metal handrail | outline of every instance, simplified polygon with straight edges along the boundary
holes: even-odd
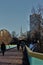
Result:
[[[28,55],[39,59],[43,60],[43,53],[34,52],[31,50],[30,49],[30,48],[26,46],[26,48]]]

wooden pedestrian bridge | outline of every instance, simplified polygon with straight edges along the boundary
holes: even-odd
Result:
[[[17,49],[17,45],[15,48],[13,45],[13,48],[11,47],[12,48],[6,51],[4,56],[3,57],[1,51],[0,54],[0,65],[43,65],[43,54],[41,53],[34,52],[30,50],[27,46],[25,48],[23,52],[20,48],[19,52]],[[10,47],[9,46],[9,48],[10,48]]]

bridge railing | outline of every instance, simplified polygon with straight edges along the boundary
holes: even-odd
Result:
[[[29,60],[30,65],[43,65],[43,53],[33,52],[33,51],[29,49],[30,48],[26,46],[27,53],[28,57],[28,62]]]
[[[6,50],[12,49],[13,48],[18,46],[16,45],[6,45]],[[1,53],[1,48],[0,51]],[[0,45],[0,47],[1,47],[1,46]]]

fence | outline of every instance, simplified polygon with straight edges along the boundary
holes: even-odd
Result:
[[[28,62],[29,60],[30,65],[43,65],[43,53],[34,52],[32,51],[26,46],[27,53],[28,57]]]

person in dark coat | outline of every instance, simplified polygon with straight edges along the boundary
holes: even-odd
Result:
[[[25,47],[25,42],[23,41],[21,41],[21,47],[23,51]]]
[[[20,46],[19,42],[18,44],[17,42],[17,50],[19,50]]]
[[[5,50],[6,52],[6,47],[4,43],[5,42],[2,42],[1,47],[1,51],[4,57]]]

